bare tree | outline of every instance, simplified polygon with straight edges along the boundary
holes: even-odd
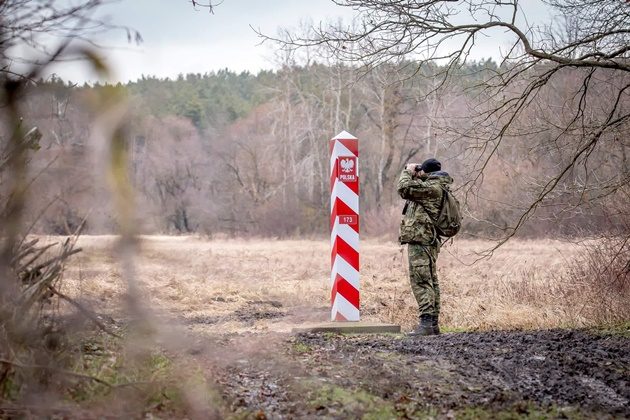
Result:
[[[195,0],[189,0],[191,4],[192,4],[194,8],[198,8],[207,9],[210,13],[214,13],[214,8],[221,4],[222,2],[203,1]]]
[[[436,91],[455,80],[465,69],[482,38],[503,32],[511,36],[512,44],[502,55],[502,61],[493,73],[481,79],[477,85],[469,87],[479,99],[471,111],[471,126],[464,131],[449,127],[459,142],[466,142],[472,161],[467,191],[474,195],[483,184],[485,170],[501,156],[511,137],[529,141],[528,150],[554,150],[557,160],[541,167],[541,173],[529,174],[528,203],[504,231],[503,240],[507,240],[541,208],[557,197],[557,191],[570,189],[576,195],[597,188],[592,184],[598,178],[600,187],[603,179],[599,172],[600,156],[615,152],[615,156],[627,156],[630,109],[630,3],[613,0],[547,0],[548,11],[557,18],[549,24],[536,26],[528,24],[521,1],[515,0],[497,1],[449,0],[406,1],[391,0],[335,0],[335,4],[356,9],[358,24],[313,27],[309,37],[286,31],[281,37],[284,48],[325,47],[339,60],[364,66],[369,72],[385,63],[410,59],[419,71],[428,64],[436,65],[441,70],[434,75]],[[605,193],[593,199],[602,199],[616,193],[627,200],[630,175],[623,163],[615,175],[606,179]],[[558,83],[565,84],[567,100],[552,110],[539,98],[556,93]],[[572,183],[569,176],[577,172],[582,182]],[[565,82],[577,75],[578,79],[571,86]]]

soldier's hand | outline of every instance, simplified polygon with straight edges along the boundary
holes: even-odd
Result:
[[[415,167],[418,165],[415,163],[409,163],[411,164],[407,164],[406,169],[411,172],[414,173],[415,171]]]

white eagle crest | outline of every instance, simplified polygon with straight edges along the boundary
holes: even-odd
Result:
[[[347,173],[348,173],[352,172],[355,164],[353,159],[348,158],[340,160],[340,164],[342,168],[342,172]]]

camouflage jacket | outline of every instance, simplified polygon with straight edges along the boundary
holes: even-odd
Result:
[[[432,173],[421,178],[414,178],[412,172],[405,169],[401,173],[397,186],[397,190],[400,196],[407,201],[406,208],[400,225],[399,240],[401,244],[414,243],[425,245],[437,244],[437,236],[433,221],[437,219],[440,208],[443,191],[443,187],[449,188],[454,180],[445,172],[441,171]]]

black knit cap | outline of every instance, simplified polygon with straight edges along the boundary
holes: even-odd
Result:
[[[420,169],[426,173],[436,172],[441,170],[441,164],[438,160],[434,158],[431,158],[426,160],[421,164],[421,168]]]

